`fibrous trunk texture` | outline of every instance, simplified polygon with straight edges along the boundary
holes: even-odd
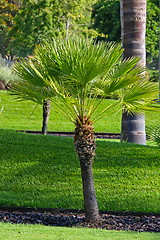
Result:
[[[146,0],[122,0],[120,1],[121,5],[121,33],[122,43],[124,50],[123,57],[124,59],[130,57],[135,56],[139,56],[140,60],[138,64],[140,64],[144,66],[146,65],[146,51],[145,44],[146,22]],[[140,129],[139,128],[139,122],[138,118],[136,121],[137,115],[131,115],[124,113],[122,113],[126,115],[122,116],[122,140],[144,145],[146,144],[145,123],[145,121],[141,122],[141,125],[142,129]],[[139,132],[133,134],[132,129],[129,129],[128,126],[132,126],[130,124],[126,124],[126,122],[128,117],[129,121],[134,121],[134,129],[138,129],[140,130],[139,131]],[[125,132],[128,131],[128,135],[126,139],[125,135]],[[128,129],[127,130],[125,129],[126,125]],[[140,132],[143,132],[141,136]],[[138,124],[137,128],[136,124]]]
[[[85,117],[82,119],[77,120],[76,125],[75,131],[74,142],[75,148],[79,158],[81,169],[83,187],[84,203],[85,215],[86,221],[90,221],[95,222],[100,220],[100,218],[96,196],[94,186],[93,176],[92,169],[93,161],[95,154],[95,149],[96,147],[95,142],[95,138],[93,128],[91,125],[90,121],[88,121]]]
[[[42,134],[46,135],[47,133],[48,122],[49,118],[50,110],[50,100],[44,100],[43,103],[43,119],[42,130]]]

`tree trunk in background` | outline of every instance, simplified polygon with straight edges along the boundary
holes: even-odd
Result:
[[[144,146],[146,142],[145,129],[145,119],[144,115],[128,115],[127,112],[123,112],[122,117],[122,127],[121,140],[124,141],[130,142],[138,144],[143,144]]]
[[[100,220],[100,218],[96,196],[94,186],[93,176],[92,169],[93,161],[95,154],[95,149],[96,147],[95,142],[95,138],[93,130],[93,128],[88,120],[84,117],[84,121],[81,119],[84,122],[80,124],[77,120],[77,122],[75,131],[74,142],[75,148],[79,158],[81,169],[82,180],[83,186],[84,206],[85,214],[85,220],[88,221],[95,222]]]
[[[142,59],[138,63],[145,66],[146,64],[146,51],[145,44],[146,22],[146,0],[120,0],[121,8],[121,32],[122,44],[124,49],[123,58],[126,58],[134,56],[138,56]],[[122,112],[122,131],[121,140],[135,143],[144,145],[146,144],[146,140],[145,125],[144,116],[138,115],[132,115]]]
[[[50,100],[44,100],[43,105],[43,119],[42,130],[42,134],[46,135],[47,133],[47,129],[49,117],[50,111]]]

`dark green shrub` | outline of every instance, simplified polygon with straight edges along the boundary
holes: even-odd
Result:
[[[149,70],[149,73],[150,81],[158,82],[159,78],[159,71],[157,70]]]

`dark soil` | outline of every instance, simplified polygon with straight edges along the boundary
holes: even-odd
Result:
[[[56,210],[48,212],[42,211],[29,211],[27,212],[15,210],[0,210],[0,222],[18,223],[37,224],[41,224],[49,226],[53,226],[76,227],[98,228],[110,230],[124,230],[144,232],[160,232],[160,216],[143,214],[134,214],[136,215],[130,214],[117,214],[101,213],[102,221],[97,223],[85,222],[84,212],[78,211],[71,211],[67,210],[63,211]]]
[[[117,133],[99,133],[95,132],[95,136],[96,138],[109,139],[119,139],[121,138],[121,134]],[[72,137],[74,136],[74,132],[70,132],[54,131],[48,131],[47,134],[48,135],[60,136],[65,137]],[[23,132],[33,134],[42,134],[42,132],[40,131],[32,131],[28,130],[24,131],[20,130],[16,130],[19,132]]]

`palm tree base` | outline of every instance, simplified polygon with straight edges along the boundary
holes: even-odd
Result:
[[[143,115],[131,115],[126,112],[122,114],[122,126],[121,139],[122,143],[124,141],[138,144],[142,145],[146,145],[146,141],[145,124],[145,116]]]

